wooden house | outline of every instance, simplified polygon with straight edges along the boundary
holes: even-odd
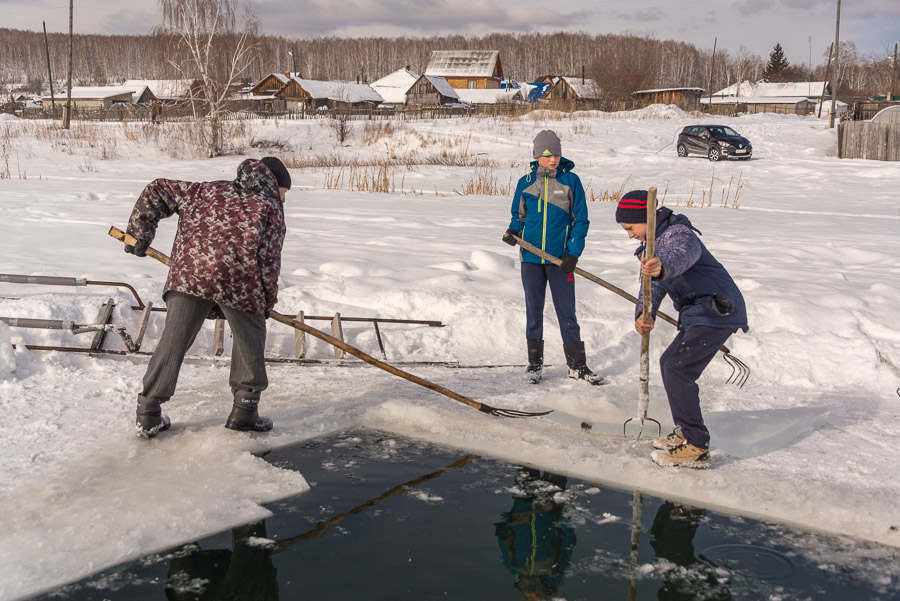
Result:
[[[600,86],[592,79],[577,77],[561,76],[549,87],[543,98],[551,101],[558,100],[572,100],[576,101],[595,100],[600,100]]]
[[[274,96],[279,99],[284,101],[288,110],[315,109],[340,109],[366,107],[375,107],[383,103],[383,98],[368,84],[314,80],[292,77]]]
[[[498,51],[462,50],[460,51],[433,51],[428,66],[425,71],[426,76],[442,77],[455,89],[500,89],[503,78],[502,68]]]
[[[635,108],[640,108],[655,104],[670,104],[675,105],[687,111],[698,110],[700,107],[700,100],[704,91],[701,87],[681,87],[679,88],[671,88],[640,90],[632,93],[635,103]]]
[[[71,89],[71,103],[74,108],[84,110],[105,110],[116,104],[132,105],[134,94],[138,91],[131,87],[98,87],[76,86]],[[68,93],[64,90],[54,95],[56,106],[65,105]],[[52,98],[48,95],[41,98],[45,106],[50,106]]]

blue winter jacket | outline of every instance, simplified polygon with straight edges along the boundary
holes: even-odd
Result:
[[[521,238],[551,255],[561,257],[566,254],[578,257],[582,254],[589,225],[588,214],[583,186],[578,176],[572,172],[575,163],[563,157],[557,169],[542,169],[536,160],[532,162],[528,173],[519,180],[511,206],[512,217],[509,228],[518,232]],[[522,261],[534,263],[547,263],[543,259],[523,249],[521,253]]]
[[[698,232],[685,215],[676,215],[667,206],[657,210],[657,222],[655,240],[655,254],[660,259],[663,269],[662,274],[651,282],[651,310],[654,318],[665,295],[669,294],[678,313],[678,329],[698,325],[747,331],[748,326],[745,302],[739,289],[724,267],[714,258],[697,236]],[[643,296],[641,289],[637,302],[635,318],[642,313]],[[645,248],[642,244],[634,254],[639,257],[643,255]]]

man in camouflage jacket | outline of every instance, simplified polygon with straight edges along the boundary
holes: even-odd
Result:
[[[178,229],[172,252],[170,269],[163,294],[167,307],[165,328],[143,379],[143,390],[138,397],[137,430],[143,437],[151,437],[170,427],[170,419],[162,414],[160,405],[173,395],[183,358],[209,314],[223,315],[227,320],[234,336],[230,383],[234,398],[232,411],[225,424],[227,428],[244,431],[269,431],[273,421],[258,415],[257,409],[261,391],[267,387],[264,354],[267,314],[277,303],[277,287],[285,229],[283,207],[284,195],[291,185],[290,175],[280,160],[272,156],[261,160],[247,159],[240,164],[235,180],[198,183],[161,179],[154,180],[143,190],[132,211],[127,230],[138,241],[132,246],[126,246],[125,251],[142,257],[154,238],[159,220],[178,214]]]

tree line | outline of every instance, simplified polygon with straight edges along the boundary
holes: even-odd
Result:
[[[604,99],[614,102],[627,101],[634,90],[655,88],[696,87],[713,92],[741,80],[760,81],[766,72],[767,60],[740,46],[737,51],[699,48],[689,43],[626,35],[557,32],[553,33],[498,33],[480,36],[458,35],[424,37],[302,38],[254,34],[251,41],[256,51],[241,75],[253,83],[272,72],[298,72],[304,77],[314,79],[371,82],[404,66],[422,74],[434,50],[499,50],[505,80],[532,81],[543,75],[584,75],[599,83]],[[74,35],[73,81],[75,85],[114,85],[128,79],[169,79],[180,78],[177,42],[171,34],[157,33],[145,35]],[[46,52],[43,32],[0,28],[0,88],[6,96],[13,91],[49,93]],[[837,74],[828,77],[838,82],[838,97],[847,101],[888,93],[898,83],[898,66],[891,47],[880,54],[860,54],[852,40],[840,43]],[[68,54],[68,35],[57,33],[47,35],[54,89],[60,94],[66,77]],[[779,65],[778,75],[785,81],[822,81],[825,77],[828,47],[824,48],[819,65]]]

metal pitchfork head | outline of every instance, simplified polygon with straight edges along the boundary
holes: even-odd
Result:
[[[722,347],[723,355],[723,359],[731,366],[733,371],[725,383],[733,384],[741,388],[743,387],[750,375],[750,368],[727,349],[727,347]]]
[[[509,409],[498,408],[483,404],[482,403],[478,410],[489,415],[501,417],[516,418],[521,418],[543,416],[553,412],[551,410],[540,412],[531,412]]]

